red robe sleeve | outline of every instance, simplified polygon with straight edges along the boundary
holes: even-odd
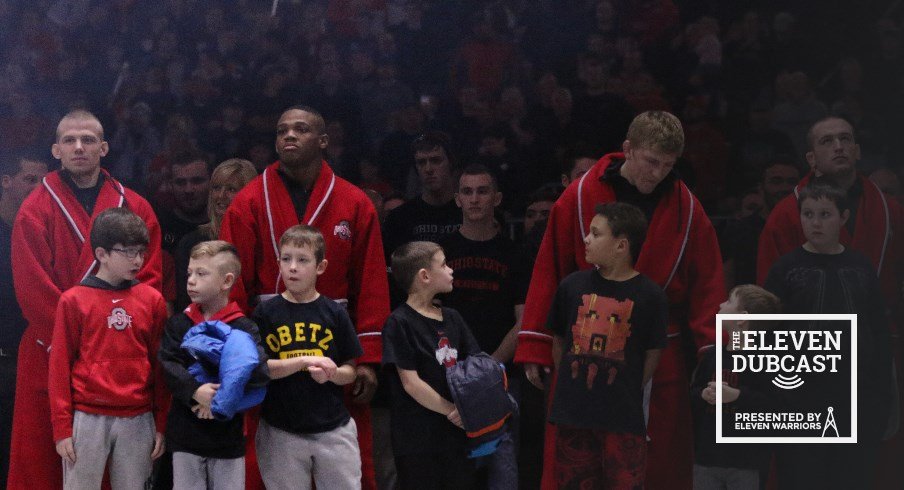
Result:
[[[363,356],[358,359],[358,363],[380,363],[382,358],[382,342],[380,333],[389,313],[389,299],[386,266],[379,224],[375,209],[369,200],[365,200],[359,208],[356,228],[358,235],[353,243],[349,269],[349,301],[354,307],[354,318],[359,341],[363,350]]]
[[[67,265],[56,263],[51,234],[48,224],[49,219],[37,211],[38,205],[22,205],[14,224],[11,247],[12,261],[12,269],[16,295],[23,314],[38,339],[43,339],[46,344],[44,348],[49,348],[52,334],[57,304],[62,292],[49,273],[56,267],[63,267]]]
[[[162,238],[160,226],[155,213],[148,202],[133,192],[127,191],[131,210],[144,220],[149,233],[149,242],[144,264],[136,277],[139,281],[152,287],[161,292],[163,291]]]
[[[78,298],[74,295],[69,295],[61,298],[56,309],[56,321],[53,326],[53,337],[48,372],[48,391],[54,442],[71,437],[73,432],[73,417],[74,413],[72,397],[71,376],[71,370],[80,342],[80,320],[76,303]]]
[[[249,295],[254,294],[256,277],[255,259],[258,245],[257,234],[254,228],[252,213],[246,206],[244,213],[240,212],[234,200],[225,213],[220,228],[219,238],[232,244],[237,248],[241,266],[241,275],[235,283],[230,294],[230,299],[236,302],[245,313],[250,315],[249,304]]]
[[[688,325],[692,333],[699,352],[715,343],[715,316],[719,309],[720,304],[726,296],[721,256],[716,231],[705,214],[694,220],[692,233],[687,247],[687,252],[681,265],[688,280],[687,296],[688,310]]]
[[[788,253],[805,241],[801,229],[796,198],[792,193],[780,201],[770,214],[759,238],[757,262],[757,282],[760,286],[764,283],[769,270],[780,257]]]
[[[530,284],[525,302],[525,308],[515,356],[515,363],[532,363],[548,366],[552,365],[551,349],[552,345],[552,334],[546,327],[547,315],[558,285],[564,277],[579,269],[574,260],[576,253],[574,242],[579,233],[577,226],[575,187],[571,186],[551,209],[546,230],[534,266]]]

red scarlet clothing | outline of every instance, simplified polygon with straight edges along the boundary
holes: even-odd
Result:
[[[72,436],[74,410],[100,415],[130,417],[153,411],[157,432],[163,433],[168,396],[164,385],[157,355],[167,314],[166,304],[161,294],[150,286],[138,283],[126,288],[115,288],[93,276],[62,294],[58,305],[50,358],[48,387],[54,442]]]
[[[47,391],[49,350],[58,300],[64,291],[74,286],[94,271],[96,266],[89,241],[91,224],[96,215],[110,207],[125,206],[142,218],[149,229],[150,241],[144,265],[138,275],[138,280],[156,289],[161,287],[160,229],[155,215],[147,201],[102,171],[100,178],[105,179],[93,208],[93,215],[89,216],[59,172],[55,171],[46,175],[42,183],[25,200],[17,216],[13,231],[12,243],[14,283],[18,300],[28,324],[19,347],[16,396],[8,489],[56,489],[62,486],[61,464],[54,448]]]
[[[841,228],[840,240],[842,244],[867,256],[877,271],[885,299],[896,313],[891,318],[901,318],[902,308],[900,297],[901,280],[904,276],[904,211],[896,201],[885,196],[874,183],[864,176],[859,174],[858,179],[863,191],[857,204],[853,236],[846,226]],[[812,173],[803,178],[792,193],[779,202],[772,211],[760,236],[757,265],[757,283],[763,284],[772,265],[782,256],[796,249],[806,241],[800,222],[797,198],[799,192],[813,177]]]
[[[278,242],[283,233],[292,226],[302,223],[317,227],[324,236],[328,268],[317,280],[318,292],[331,298],[348,300],[348,309],[364,353],[356,362],[375,364],[380,362],[382,345],[380,333],[389,312],[389,301],[386,267],[378,219],[372,203],[360,189],[335,174],[324,160],[309,196],[304,216],[299,219],[288,190],[277,172],[280,162],[275,162],[237,194],[224,216],[219,237],[234,244],[238,249],[242,265],[242,274],[230,296],[249,313],[249,302],[259,295],[280,293],[286,288],[279,279]],[[372,445],[369,407],[345,402],[357,425],[362,462],[363,488],[375,488],[371,451]],[[249,448],[247,463],[249,488],[257,478],[254,455]]]
[[[866,256],[877,272],[883,296],[891,313],[889,322],[892,333],[892,349],[896,362],[898,390],[904,393],[904,344],[901,340],[901,331],[904,326],[904,301],[901,296],[901,284],[904,279],[904,210],[895,200],[885,196],[873,182],[863,175],[858,175],[858,184],[862,190],[859,200],[855,203],[854,232],[852,236],[847,226],[841,227],[840,242],[845,246]],[[779,258],[801,246],[806,240],[801,227],[797,199],[798,192],[814,177],[812,173],[804,177],[791,194],[778,203],[772,211],[760,236],[757,265],[757,283],[763,284],[771,267]],[[899,456],[904,448],[904,432],[899,432],[882,445],[879,456],[880,468],[878,472],[880,481],[899,481],[904,475]],[[904,418],[904,405],[900,413]]]
[[[650,438],[646,484],[651,488],[690,488],[693,461],[691,424],[686,375],[679,337],[682,326],[688,326],[698,348],[714,344],[715,315],[725,296],[721,261],[716,234],[699,201],[679,179],[673,179],[655,207],[644,244],[634,268],[665,289],[670,304],[668,332],[669,340],[653,378],[647,430]],[[596,204],[616,201],[612,185],[601,178],[609,165],[624,159],[623,153],[606,154],[580,179],[569,186],[551,210],[547,228],[534,268],[526,302],[522,328],[515,357],[516,362],[551,366],[551,334],[545,327],[548,311],[559,282],[571,272],[591,268],[584,258],[583,236],[588,232]],[[553,486],[552,457],[547,457],[543,487]],[[552,451],[550,444],[554,439],[547,437],[547,451]]]
[[[364,353],[358,363],[379,363],[381,356],[380,332],[389,312],[386,269],[378,220],[373,204],[360,189],[334,174],[331,168],[324,161],[310,196],[304,217],[299,220],[289,194],[277,173],[278,161],[238,193],[223,218],[220,238],[232,243],[238,248],[242,264],[242,275],[230,295],[245,311],[257,295],[278,294],[286,289],[279,280],[278,243],[283,233],[292,226],[302,223],[317,227],[325,237],[328,268],[317,280],[317,291],[330,298],[347,300],[351,317],[356,327]]]

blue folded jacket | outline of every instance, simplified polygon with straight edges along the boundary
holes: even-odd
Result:
[[[211,410],[215,418],[228,421],[238,413],[260,404],[267,393],[265,387],[246,389],[250,376],[259,363],[257,346],[252,337],[246,332],[233,328],[221,321],[207,322],[196,324],[186,334],[181,345],[197,362],[187,369],[200,383],[220,383],[219,388],[211,403]]]

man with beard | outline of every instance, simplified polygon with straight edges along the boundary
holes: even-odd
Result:
[[[369,402],[376,388],[377,380],[373,365],[380,362],[382,346],[380,332],[389,312],[387,277],[377,213],[372,203],[363,191],[335,175],[323,157],[329,142],[323,118],[317,110],[306,106],[294,106],[283,112],[277,125],[276,150],[280,158],[238,193],[223,218],[219,237],[234,244],[238,249],[242,265],[242,273],[230,296],[249,313],[252,305],[284,290],[279,273],[278,239],[289,227],[302,223],[319,228],[326,241],[326,258],[331,266],[317,280],[318,292],[346,306],[357,330],[364,355],[357,360],[356,379],[345,401],[357,425],[362,462],[362,488],[375,489],[371,451],[372,447]],[[249,451],[246,463],[248,488],[261,487],[254,453]]]
[[[756,279],[756,270],[757,250],[760,234],[772,209],[786,196],[791,193],[800,178],[800,172],[796,166],[786,160],[778,160],[764,167],[760,188],[765,204],[759,212],[729,221],[722,233],[721,246],[726,287],[730,289],[737,285],[754,283]]]

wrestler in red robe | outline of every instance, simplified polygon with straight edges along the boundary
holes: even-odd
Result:
[[[238,193],[223,217],[220,238],[234,244],[238,249],[242,266],[241,280],[236,282],[230,297],[247,311],[256,296],[281,293],[286,288],[279,279],[278,242],[283,233],[292,226],[302,223],[317,227],[324,236],[328,268],[317,280],[318,292],[335,300],[346,300],[364,355],[356,361],[363,364],[378,364],[381,360],[382,343],[380,333],[389,312],[388,284],[378,218],[372,203],[360,189],[334,174],[327,163],[323,162],[311,192],[304,216],[299,220],[291,198],[277,171],[280,163],[276,161]],[[352,403],[347,399],[347,406],[357,425],[362,462],[362,485],[366,490],[375,488],[372,454],[372,435],[369,407]],[[260,478],[250,446],[246,463],[249,489]]]
[[[62,460],[56,452],[51,429],[48,393],[48,350],[50,346],[58,300],[64,291],[76,285],[86,276],[96,272],[96,264],[90,242],[90,228],[95,216],[107,208],[125,206],[142,218],[148,227],[150,241],[144,265],[138,275],[139,280],[159,290],[161,286],[161,239],[160,228],[152,208],[141,196],[126,188],[102,170],[99,178],[104,181],[90,217],[58,171],[49,173],[24,202],[16,218],[12,239],[13,273],[16,295],[28,324],[18,350],[17,378],[8,488],[33,490],[42,489],[56,490],[62,487]]]
[[[679,179],[674,179],[670,188],[662,196],[652,216],[645,242],[634,267],[663,287],[669,299],[670,307],[668,334],[669,340],[653,378],[649,401],[648,433],[649,437],[646,484],[648,488],[689,489],[692,483],[693,446],[687,375],[680,337],[683,325],[689,327],[698,349],[715,343],[715,315],[725,296],[721,258],[715,231],[698,200]],[[613,188],[601,178],[611,163],[624,159],[623,153],[606,154],[579,180],[572,183],[554,205],[534,268],[528,293],[515,361],[551,366],[551,333],[546,329],[547,313],[559,282],[570,273],[591,267],[585,260],[583,237],[588,233],[596,205],[617,200]],[[543,488],[554,488],[553,470],[554,426],[547,425],[546,448]]]
[[[904,344],[901,339],[904,314],[904,302],[901,297],[902,280],[904,280],[904,210],[896,201],[885,196],[873,182],[859,173],[857,177],[863,192],[857,204],[853,237],[845,226],[841,230],[840,239],[841,243],[863,254],[870,259],[877,271],[885,300],[891,311],[892,347],[896,362],[899,397],[904,391]],[[757,265],[757,283],[763,284],[770,268],[778,258],[801,246],[806,240],[801,226],[797,200],[798,191],[814,177],[811,171],[795,188],[793,194],[787,196],[777,204],[770,214],[760,236]],[[904,431],[899,430],[895,437],[884,443],[880,455],[881,464],[877,481],[898,486],[904,477],[904,468],[900,463],[900,455],[904,449]],[[904,404],[899,415],[904,421]]]

